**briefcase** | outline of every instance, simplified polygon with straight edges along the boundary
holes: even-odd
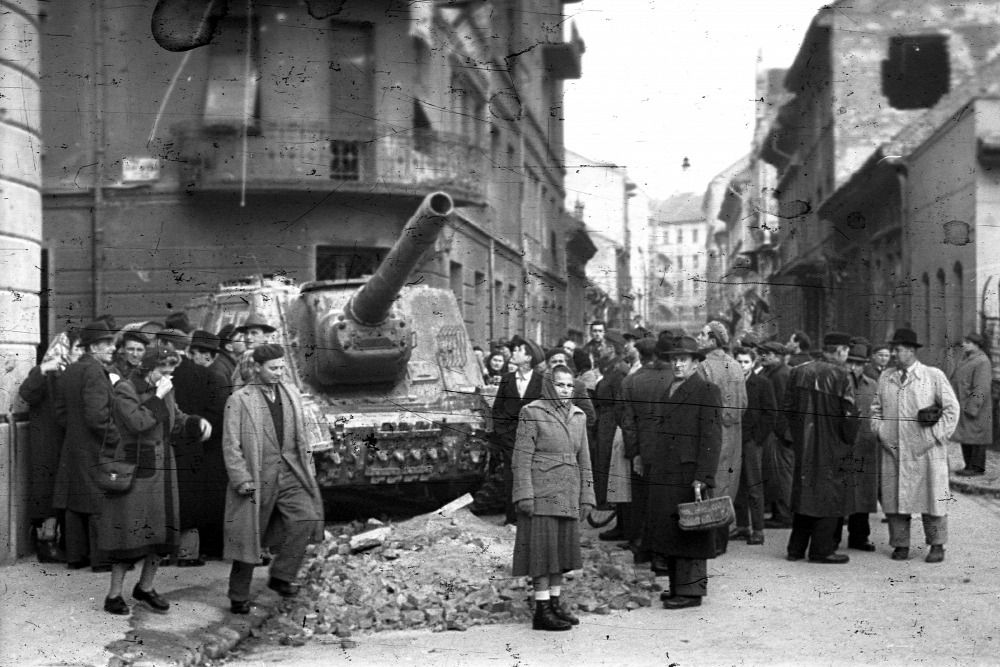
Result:
[[[706,531],[729,526],[735,519],[735,513],[732,501],[729,496],[701,499],[700,487],[696,492],[696,498],[695,502],[679,503],[678,508],[680,529],[687,531]]]

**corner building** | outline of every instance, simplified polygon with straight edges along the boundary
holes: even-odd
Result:
[[[583,43],[573,30],[567,40],[561,1],[500,0],[487,3],[392,2],[231,2],[209,45],[176,54],[158,46],[149,30],[154,3],[54,2],[43,29],[44,227],[45,286],[54,290],[41,319],[46,330],[108,311],[123,321],[158,318],[223,282],[261,274],[281,274],[294,281],[358,277],[373,271],[425,194],[442,189],[454,197],[459,211],[411,279],[455,291],[474,343],[519,334],[556,337],[566,329],[567,249],[577,232],[563,210],[562,81],[579,76]]]

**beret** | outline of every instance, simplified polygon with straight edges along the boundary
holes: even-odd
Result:
[[[852,343],[850,334],[843,332],[835,332],[830,332],[824,335],[823,340],[823,346],[850,346]]]
[[[277,344],[262,344],[254,347],[252,354],[253,361],[259,364],[284,357],[284,350],[282,346]]]

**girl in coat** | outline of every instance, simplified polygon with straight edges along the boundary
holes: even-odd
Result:
[[[122,439],[121,451],[124,458],[137,464],[132,487],[122,494],[105,494],[99,521],[99,547],[107,552],[112,561],[110,587],[104,606],[105,611],[114,614],[129,614],[129,608],[122,596],[124,577],[130,563],[143,560],[140,578],[132,591],[133,599],[145,603],[153,612],[166,613],[170,604],[154,590],[153,585],[160,557],[170,555],[176,550],[178,534],[178,497],[173,454],[168,444],[173,436],[207,439],[212,429],[206,420],[181,413],[176,407],[170,375],[180,360],[176,354],[154,345],[145,351],[140,363],[130,378],[119,381],[115,387],[114,413]]]
[[[543,377],[542,398],[531,402],[521,409],[512,461],[514,502],[517,509],[517,527],[513,558],[512,576],[530,576],[533,581],[535,605],[533,630],[567,630],[580,621],[560,602],[562,574],[582,566],[578,521],[583,519],[595,504],[585,413],[572,403],[574,384],[573,373],[566,366],[558,365]]]

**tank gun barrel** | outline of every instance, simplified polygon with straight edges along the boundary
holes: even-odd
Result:
[[[358,291],[348,303],[344,313],[353,321],[366,326],[377,326],[383,323],[389,314],[393,302],[426,249],[432,246],[454,208],[452,199],[446,192],[433,192],[425,197],[415,213],[404,226],[400,236],[374,274]]]

